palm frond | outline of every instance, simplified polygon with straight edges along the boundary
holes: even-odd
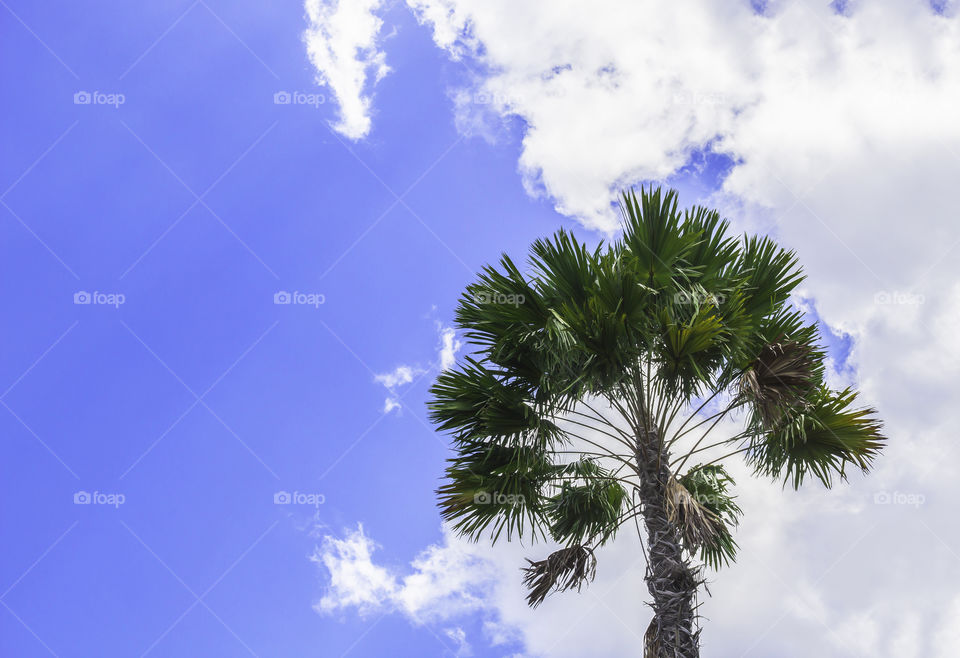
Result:
[[[674,309],[661,311],[662,341],[658,346],[657,357],[659,362],[658,375],[672,393],[690,397],[698,393],[701,387],[709,383],[715,370],[721,366],[723,359],[722,344],[725,338],[725,329],[715,307],[710,304],[703,304],[694,309],[693,315],[684,320],[677,320]]]
[[[779,311],[787,300],[790,294],[804,279],[796,254],[778,247],[774,241],[767,237],[744,238],[739,260],[733,268],[742,278],[746,310],[758,321]]]
[[[564,591],[576,587],[578,591],[587,583],[594,579],[596,571],[596,559],[592,549],[582,545],[574,545],[553,552],[545,560],[535,561],[527,560],[529,566],[522,569],[524,573],[523,582],[528,589],[527,603],[534,608],[538,607],[552,591]]]
[[[669,521],[679,529],[685,546],[692,552],[715,537],[719,529],[720,519],[704,505],[676,478],[667,479],[666,492],[666,509]]]
[[[449,461],[445,483],[436,490],[442,519],[451,523],[458,533],[476,542],[488,528],[494,543],[504,531],[508,540],[515,535],[523,535],[529,525],[534,537],[540,534],[545,521],[542,511],[542,489],[555,475],[555,467],[543,454],[530,447],[509,447],[492,444],[462,443],[459,453]]]
[[[726,279],[726,274],[738,257],[740,246],[738,240],[726,235],[729,225],[716,211],[697,206],[685,211],[681,231],[684,236],[695,236],[695,242],[686,254],[685,259],[689,265],[688,277],[691,283],[696,283],[708,289],[713,289]]]
[[[835,477],[846,479],[848,465],[866,472],[887,441],[881,432],[882,426],[873,408],[853,408],[858,393],[848,388],[837,393],[821,387],[812,394],[805,405],[783,416],[774,429],[755,438],[747,457],[757,472],[775,478],[781,478],[798,489],[808,475],[814,476],[827,487],[831,487]]]
[[[495,372],[469,357],[463,365],[440,374],[431,389],[432,398],[428,404],[430,418],[441,430],[453,433],[456,440],[469,442],[496,439],[499,443],[544,446],[559,439],[559,430],[553,422],[539,413],[527,387],[514,381],[506,381]]]
[[[599,545],[604,543],[614,535],[627,494],[620,483],[613,479],[601,477],[587,480],[582,484],[563,481],[559,493],[547,499],[544,506],[544,513],[550,520],[550,532],[555,541],[577,545],[587,539],[592,539]]]
[[[672,190],[662,193],[659,187],[650,191],[642,190],[639,199],[632,189],[621,196],[621,211],[625,225],[622,242],[632,258],[644,284],[656,290],[672,291],[676,280],[694,274],[684,259],[700,240],[700,234],[693,232],[684,232],[681,228],[680,216],[677,210],[677,194]]]
[[[738,547],[732,536],[732,529],[738,525],[742,511],[727,490],[736,483],[721,464],[696,465],[680,478],[669,480],[667,488],[667,510],[669,518],[680,530],[685,548],[692,554],[698,554],[705,563],[715,570],[733,561]]]

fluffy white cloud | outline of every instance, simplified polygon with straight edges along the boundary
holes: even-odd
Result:
[[[455,646],[454,656],[467,656],[472,655],[472,650],[466,639],[466,633],[462,628],[456,627],[444,628],[444,635],[450,639]]]
[[[580,2],[514,3],[507,0],[407,0],[422,21],[431,27],[437,44],[456,57],[472,56],[491,74],[478,80],[477,96],[507,115],[515,115],[527,122],[520,165],[529,189],[543,191],[557,201],[557,209],[603,231],[616,228],[610,202],[617,186],[636,180],[665,178],[682,166],[692,150],[707,144],[743,160],[728,182],[728,189],[751,200],[775,202],[791,191],[802,194],[845,155],[868,152],[873,145],[922,141],[957,146],[960,124],[951,118],[960,83],[960,41],[957,22],[913,0],[850,4],[846,16],[827,3],[772,2],[766,16],[756,15],[749,2],[684,4],[593,2],[587,12]]]
[[[483,544],[470,543],[444,530],[443,539],[414,558],[407,568],[390,571],[386,587],[378,578],[357,577],[353,574],[379,574],[387,569],[371,559],[374,543],[361,529],[345,533],[344,538],[326,537],[312,559],[321,565],[329,585],[315,609],[322,614],[352,608],[361,613],[390,612],[406,616],[413,625],[444,626],[450,650],[468,651],[468,638],[457,622],[477,617],[483,620],[483,643],[496,647],[520,640],[530,655],[629,655],[639,641],[630,630],[645,614],[642,602],[636,595],[637,587],[642,588],[642,560],[628,543],[609,549],[613,564],[634,562],[626,574],[613,567],[602,572],[592,586],[581,594],[551,598],[535,611],[525,605],[519,570],[524,557],[543,556],[555,547],[539,545],[531,547],[503,541],[493,549]],[[612,634],[581,632],[589,628],[609,627],[610,620],[619,618],[624,625]],[[346,559],[341,558],[341,546],[362,544],[366,549],[349,551]]]
[[[495,565],[478,551],[476,546],[447,536],[444,544],[431,546],[414,559],[405,573],[375,564],[373,554],[377,546],[359,525],[356,530],[347,531],[342,538],[327,535],[310,559],[322,566],[329,581],[326,591],[314,608],[322,615],[350,608],[362,615],[393,612],[404,615],[415,625],[441,625],[461,619],[473,613],[482,613],[489,600],[489,588],[496,585]],[[472,652],[464,630],[457,625],[443,627],[440,632],[447,640],[435,635],[454,655],[465,656]],[[491,630],[501,625],[491,619]]]
[[[362,526],[358,526],[357,530],[341,539],[330,536],[324,538],[322,547],[318,547],[310,559],[323,565],[330,576],[329,590],[314,607],[320,612],[329,613],[342,608],[356,608],[362,615],[381,609],[383,600],[389,600],[396,593],[398,586],[395,579],[385,568],[375,565],[372,561],[372,554],[377,546],[364,535]]]
[[[365,532],[361,525],[347,532],[340,538],[327,534],[310,559],[323,566],[330,577],[328,588],[315,607],[320,613],[329,613],[345,608],[355,608],[363,614],[374,612],[401,612],[417,624],[445,622],[481,609],[484,601],[483,587],[496,580],[488,562],[480,558],[470,543],[448,540],[444,546],[430,546],[413,560],[406,575],[375,564],[372,557],[378,546]]]
[[[960,596],[954,598],[949,607],[944,613],[944,619],[934,638],[934,645],[936,652],[934,655],[938,658],[948,658],[956,655],[957,647],[960,646]]]
[[[333,93],[339,106],[340,118],[333,128],[350,139],[357,140],[367,135],[371,128],[371,100],[373,86],[389,72],[384,53],[380,48],[383,20],[377,15],[384,5],[383,0],[305,0],[305,9],[309,23],[304,38],[310,60],[317,71],[317,80]]]

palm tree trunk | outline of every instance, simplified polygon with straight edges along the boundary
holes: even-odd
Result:
[[[697,658],[699,654],[699,630],[695,630],[696,604],[697,590],[701,582],[698,570],[683,555],[679,532],[669,520],[666,509],[666,484],[670,476],[668,454],[661,452],[661,439],[656,431],[639,438],[636,452],[637,470],[641,483],[639,491],[642,514],[647,532],[648,569],[645,577],[652,600],[653,618],[646,632],[644,658]]]

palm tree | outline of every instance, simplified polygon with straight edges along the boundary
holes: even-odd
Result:
[[[812,477],[829,487],[854,467],[866,472],[885,442],[875,410],[855,407],[856,391],[831,391],[824,382],[824,353],[817,328],[787,301],[803,277],[795,255],[766,237],[728,238],[728,224],[714,211],[699,207],[678,212],[676,192],[657,189],[622,194],[623,235],[615,243],[590,249],[564,230],[532,244],[527,274],[504,254],[498,268],[487,266],[460,299],[455,319],[474,349],[456,368],[441,373],[431,390],[430,417],[439,429],[451,433],[454,451],[438,494],[442,515],[460,535],[473,539],[520,536],[551,540],[562,548],[523,568],[530,606],[538,606],[551,591],[581,587],[595,575],[597,549],[612,539],[623,524],[645,525],[646,578],[654,616],[645,635],[645,657],[698,657],[697,593],[707,567],[718,569],[736,557],[733,530],[741,517],[725,462],[743,457],[755,473],[797,487]],[[725,438],[710,435],[719,428]]]

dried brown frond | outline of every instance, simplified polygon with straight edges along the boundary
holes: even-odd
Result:
[[[815,371],[818,357],[810,346],[794,341],[786,341],[765,345],[751,366],[741,376],[739,384],[741,394],[751,400],[765,428],[772,428],[785,412],[803,403],[807,395],[816,384]]]
[[[669,478],[667,482],[665,507],[669,521],[677,527],[681,534],[685,545],[692,551],[697,547],[710,544],[722,529],[722,521],[700,501],[688,491],[684,485],[675,478]]]
[[[563,591],[576,587],[579,591],[586,582],[594,580],[596,568],[596,559],[591,548],[579,544],[552,552],[546,559],[534,562],[528,559],[529,566],[522,569],[524,573],[523,583],[529,590],[527,601],[531,607],[537,607],[551,591]]]

